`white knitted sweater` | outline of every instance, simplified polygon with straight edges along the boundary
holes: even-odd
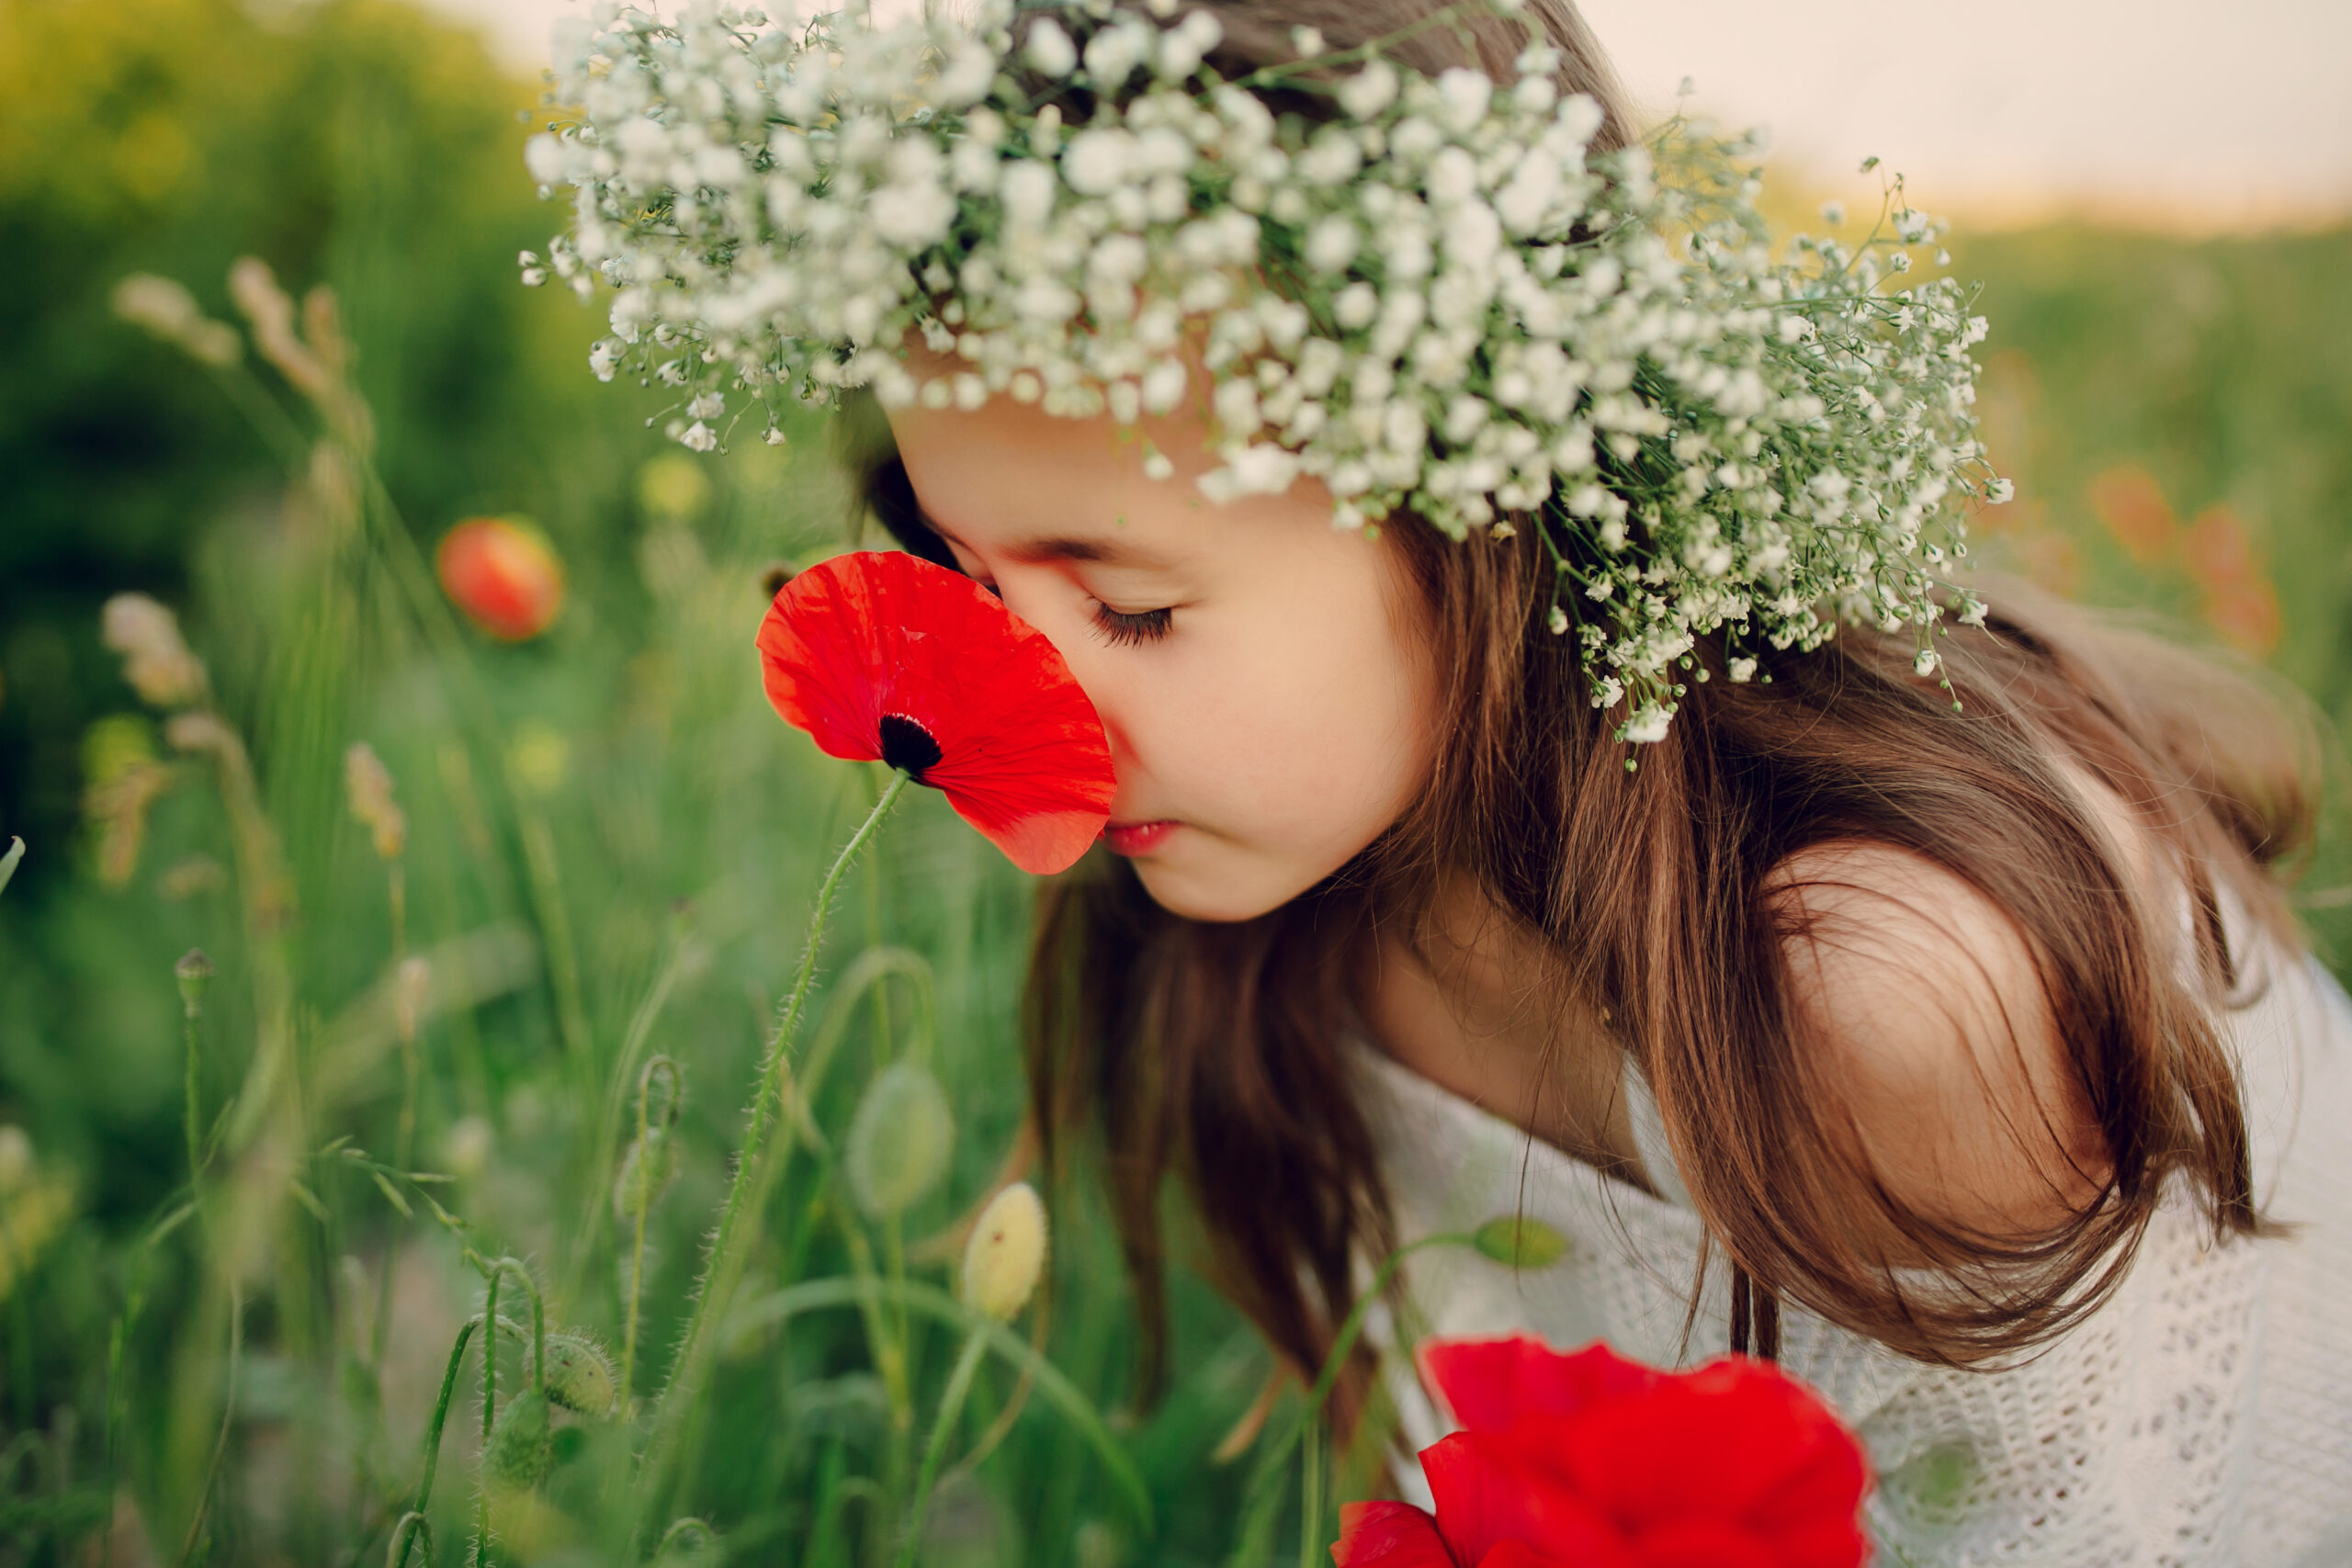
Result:
[[[1926,1367],[1792,1307],[1784,1314],[1781,1364],[1822,1392],[1862,1438],[1879,1479],[1868,1510],[1882,1568],[2030,1564],[2034,1568],[2342,1568],[2352,1563],[2352,1002],[2317,963],[2257,943],[2245,1003],[2225,1020],[2240,1057],[2258,1196],[2270,1217],[2299,1226],[2290,1238],[2211,1246],[2186,1201],[2160,1210],[2129,1275],[2109,1304],[2020,1368],[1979,1373]],[[1522,1211],[1556,1227],[1572,1244],[1566,1263],[1518,1275],[1453,1247],[1421,1251],[1406,1263],[1405,1287],[1420,1328],[1442,1336],[1531,1331],[1565,1348],[1599,1339],[1653,1365],[1709,1359],[1727,1343],[1727,1284],[1719,1257],[1684,1357],[1683,1332],[1702,1229],[1675,1170],[1646,1088],[1628,1078],[1637,1144],[1658,1196],[1601,1174],[1366,1047],[1363,1077],[1402,1242]],[[1415,1449],[1446,1430],[1402,1358],[1390,1357],[1389,1380]],[[1393,1344],[1394,1326],[1376,1313],[1374,1337]]]

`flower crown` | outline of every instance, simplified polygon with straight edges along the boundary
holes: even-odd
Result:
[[[1301,475],[1321,481],[1347,528],[1406,511],[1456,538],[1536,526],[1555,569],[1549,627],[1576,636],[1595,706],[1623,709],[1622,740],[1664,736],[1702,636],[1722,633],[1729,679],[1754,678],[1758,647],[1814,649],[1844,619],[1916,634],[1925,677],[1947,596],[1973,623],[1984,606],[1935,574],[1964,551],[1962,506],[2007,498],[1974,435],[1973,345],[1985,328],[1951,278],[1883,289],[1939,231],[1891,185],[1881,229],[1858,249],[1800,234],[1776,260],[1757,207],[1756,143],[1677,122],[1646,145],[1595,153],[1601,107],[1557,88],[1558,52],[1539,41],[1518,56],[1513,84],[1462,68],[1428,77],[1388,58],[1404,33],[1330,52],[1311,28],[1293,29],[1295,58],[1227,80],[1208,60],[1222,38],[1215,15],[1164,0],[985,0],[968,25],[939,16],[882,27],[842,12],[801,21],[698,2],[680,21],[600,4],[594,22],[560,25],[554,96],[582,115],[530,140],[526,161],[543,187],[573,186],[576,216],[547,263],[585,299],[595,271],[617,291],[590,366],[605,380],[628,365],[685,393],[672,435],[707,452],[754,407],[775,443],[779,399],[825,405],[861,387],[887,405],[974,408],[993,395],[1126,425],[1192,404],[1204,369],[1218,464],[1196,481],[1212,500],[1283,491]],[[957,369],[924,375],[902,346],[915,333]],[[1146,470],[1165,479],[1174,466],[1145,441]],[[1478,9],[1513,13],[1521,0],[1467,0]],[[1458,22],[1458,5],[1409,29]]]

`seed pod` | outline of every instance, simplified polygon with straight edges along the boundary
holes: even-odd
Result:
[[[845,1170],[854,1197],[868,1216],[880,1221],[899,1214],[927,1195],[946,1173],[954,1145],[955,1122],[943,1089],[926,1066],[902,1060],[885,1067],[871,1082],[854,1114],[844,1153]]]
[[[632,1141],[625,1154],[615,1183],[614,1201],[616,1217],[624,1224],[632,1224],[658,1201],[675,1176],[675,1152],[672,1133],[666,1125],[650,1125],[642,1135]]]
[[[495,1493],[512,1493],[531,1490],[546,1478],[553,1464],[549,1400],[534,1389],[514,1395],[497,1415],[483,1456],[483,1472],[486,1486]]]
[[[616,1375],[609,1359],[593,1340],[575,1333],[548,1334],[545,1342],[545,1378],[547,1396],[553,1404],[583,1416],[601,1418],[613,1411],[616,1389]]]
[[[214,973],[213,965],[201,948],[192,948],[175,964],[175,972],[180,995],[188,1016],[193,1018],[199,1012],[203,998]]]
[[[966,1249],[962,1273],[962,1295],[967,1305],[1001,1321],[1009,1321],[1022,1310],[1035,1292],[1047,1255],[1047,1223],[1043,1205],[1035,1189],[1025,1182],[1016,1182],[1001,1190],[980,1213]]]
[[[1472,1241],[1477,1251],[1495,1262],[1524,1269],[1544,1269],[1563,1259],[1571,1249],[1567,1237],[1545,1223],[1521,1215],[1504,1215],[1485,1223],[1473,1233]]]

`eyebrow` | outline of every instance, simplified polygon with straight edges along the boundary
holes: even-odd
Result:
[[[1005,555],[1025,565],[1070,560],[1114,567],[1164,570],[1170,563],[1159,554],[1115,540],[1070,536],[1043,536],[1017,541],[1006,547]],[[920,513],[933,532],[952,544],[963,544],[926,512]]]
[[[1057,561],[1079,561],[1110,566],[1159,567],[1166,563],[1154,552],[1138,549],[1117,541],[1072,536],[1048,536],[1019,541],[1009,547],[1006,553],[1015,559],[1027,563]]]

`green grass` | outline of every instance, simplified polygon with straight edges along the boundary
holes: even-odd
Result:
[[[1028,929],[1027,885],[927,791],[914,791],[845,878],[794,1063],[831,1051],[810,1121],[835,1141],[884,1065],[927,1052],[956,1122],[944,1179],[896,1221],[874,1221],[844,1195],[832,1146],[800,1141],[758,1210],[748,1270],[704,1397],[647,1481],[637,1471],[820,876],[876,797],[870,772],[824,759],[767,709],[750,648],[771,561],[833,547],[848,509],[818,425],[708,461],[661,448],[644,426],[651,394],[594,386],[582,363],[594,312],[513,286],[513,254],[554,225],[520,175],[519,89],[456,37],[400,6],[344,2],[266,28],[226,0],[0,1],[0,237],[40,269],[0,309],[9,516],[0,547],[0,828],[30,846],[0,900],[0,1562],[377,1562],[416,1493],[451,1347],[486,1293],[477,1259],[518,1258],[557,1329],[624,1351],[636,1240],[611,1196],[646,1059],[677,1064],[676,1178],[648,1212],[632,1416],[559,1416],[545,1486],[493,1512],[500,1561],[640,1563],[678,1517],[708,1519],[731,1561],[887,1563],[967,1325],[949,1308],[956,1223],[1001,1179],[1022,1110],[1013,1016]],[[2281,609],[2272,665],[2340,721],[2351,701],[2352,489],[2352,232],[2199,243],[2045,230],[1955,241],[1958,271],[1987,280],[1986,427],[2021,500],[1987,527],[1987,550],[2104,602],[2149,605],[2196,631],[2212,587],[2186,545],[2133,555],[2102,521],[2101,476],[2143,473],[2183,525],[2227,507]],[[1084,1185],[1054,1194],[1051,1290],[980,1361],[944,1454],[922,1560],[941,1564],[1208,1564],[1232,1552],[1252,1463],[1210,1459],[1269,1376],[1269,1358],[1228,1308],[1179,1267],[1172,1392],[1131,1411],[1129,1302],[1103,1214]],[[313,478],[313,446],[334,433],[265,367],[255,383],[299,434],[273,446],[200,369],[107,318],[106,290],[140,267],[184,278],[218,312],[228,259],[248,250],[339,292],[377,426],[382,496]],[[557,539],[572,580],[563,618],[537,643],[496,646],[458,624],[423,573],[423,551],[459,516],[528,512]],[[178,608],[233,748],[185,749],[96,641],[98,604],[119,589],[148,589]],[[453,1384],[427,1516],[438,1563],[463,1562],[476,1520],[480,1337]],[[343,758],[360,740],[384,760],[409,827],[395,865],[350,813]],[[2342,952],[2334,839],[2314,874],[2318,933]],[[914,954],[934,1008],[904,976],[847,992],[881,950]],[[199,945],[215,968],[191,1028],[173,966]],[[502,1403],[528,1380],[523,1340],[496,1335]],[[1067,1384],[1017,1393],[1030,1337]],[[1107,1442],[1143,1483],[1149,1516],[1125,1498]],[[528,1327],[519,1275],[507,1271],[501,1309]],[[1294,1501],[1272,1532],[1285,1562],[1299,1540]]]

